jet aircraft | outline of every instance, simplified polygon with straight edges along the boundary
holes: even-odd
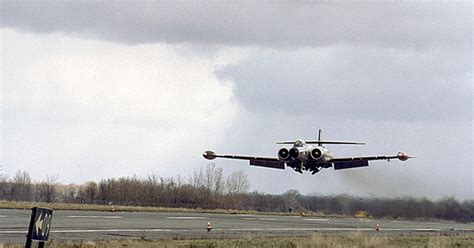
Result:
[[[278,157],[265,157],[229,154],[218,154],[213,151],[205,151],[202,156],[209,160],[220,158],[248,160],[250,165],[278,169],[285,169],[286,166],[293,168],[296,172],[303,173],[303,171],[310,171],[313,175],[325,168],[334,167],[335,170],[346,169],[369,166],[369,161],[374,160],[384,160],[397,159],[404,161],[414,157],[409,156],[404,152],[399,152],[395,155],[358,156],[356,157],[334,157],[329,150],[322,145],[327,144],[363,145],[365,142],[345,141],[333,141],[321,139],[321,128],[318,133],[318,140],[313,140],[305,141],[301,139],[290,141],[277,142],[277,144],[288,145],[292,145],[292,148],[281,148],[278,152]]]

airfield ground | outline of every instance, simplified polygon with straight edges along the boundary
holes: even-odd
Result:
[[[321,217],[270,215],[173,212],[115,212],[64,210],[55,210],[51,230],[49,247],[80,245],[84,247],[123,246],[155,247],[168,244],[167,247],[184,246],[226,247],[231,246],[277,246],[281,244],[285,246],[298,246],[315,245],[322,241],[330,247],[346,244],[352,246],[356,243],[361,245],[373,243],[377,246],[422,246],[429,243],[438,244],[433,246],[457,246],[474,247],[474,225],[443,221],[415,221],[342,217]],[[0,244],[23,244],[30,216],[31,210],[0,209]],[[210,232],[205,230],[209,221],[214,229]],[[379,232],[375,230],[377,223],[381,228]]]
[[[129,247],[141,247],[145,248],[154,247],[207,247],[292,247],[391,247],[474,247],[474,237],[467,235],[445,235],[441,236],[431,235],[421,235],[375,236],[368,236],[361,233],[354,233],[349,235],[327,234],[315,234],[310,237],[282,237],[272,238],[266,237],[250,236],[239,239],[211,240],[210,239],[202,240],[118,240],[96,241],[75,241],[61,242],[53,241],[48,243],[47,247],[75,248],[80,247],[86,248],[101,247],[112,247],[116,248]],[[23,247],[22,243],[17,245],[4,245],[3,248]]]

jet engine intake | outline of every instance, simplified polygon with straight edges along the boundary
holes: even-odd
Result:
[[[283,148],[278,151],[278,156],[280,160],[285,160],[289,159],[290,155],[290,153],[288,149],[287,148]]]
[[[316,148],[312,149],[310,154],[312,159],[314,160],[318,160],[322,158],[323,154],[322,150],[319,148]]]
[[[289,153],[290,157],[294,159],[298,159],[299,154],[299,150],[296,148],[291,148],[289,151]]]

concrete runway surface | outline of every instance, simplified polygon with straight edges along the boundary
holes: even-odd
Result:
[[[472,223],[468,224],[449,222],[431,222],[378,219],[366,219],[327,217],[312,217],[290,216],[226,214],[190,213],[166,212],[157,213],[143,212],[110,212],[88,211],[59,211],[54,211],[50,235],[50,239],[58,241],[73,240],[141,239],[167,239],[234,238],[258,236],[309,236],[316,232],[335,233],[349,233],[360,231],[368,234],[379,235],[422,233],[432,234],[441,233],[459,233],[474,234],[474,228]],[[24,243],[30,218],[31,210],[14,210],[0,209],[0,243]],[[209,221],[214,229],[210,233],[204,229]],[[378,223],[382,229],[377,233],[374,228]]]

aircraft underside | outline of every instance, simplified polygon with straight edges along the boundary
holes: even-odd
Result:
[[[295,170],[296,172],[303,173],[303,171],[308,171],[313,175],[322,170],[326,168],[334,167],[335,170],[355,168],[358,167],[370,166],[367,160],[340,161],[336,162],[329,162],[307,161],[303,161],[305,162],[295,160],[281,161],[270,161],[254,160],[250,160],[250,165],[257,166],[267,167],[277,169],[285,169],[285,165]]]
[[[327,163],[323,163],[315,161],[308,161],[304,162],[296,161],[290,161],[286,162],[286,166],[293,168],[296,172],[303,173],[303,171],[308,171],[312,173],[310,174],[315,174],[323,169],[327,168],[334,167],[335,170],[355,168],[358,167],[370,166],[369,165],[368,161],[364,160],[354,160],[356,161],[341,162]]]
[[[308,171],[312,173],[310,174],[315,174],[321,170],[325,168],[328,168],[332,166],[332,164],[328,163],[315,163],[307,162],[291,161],[293,162],[288,162],[285,164],[289,167],[293,168],[296,172],[303,173],[303,171]]]

